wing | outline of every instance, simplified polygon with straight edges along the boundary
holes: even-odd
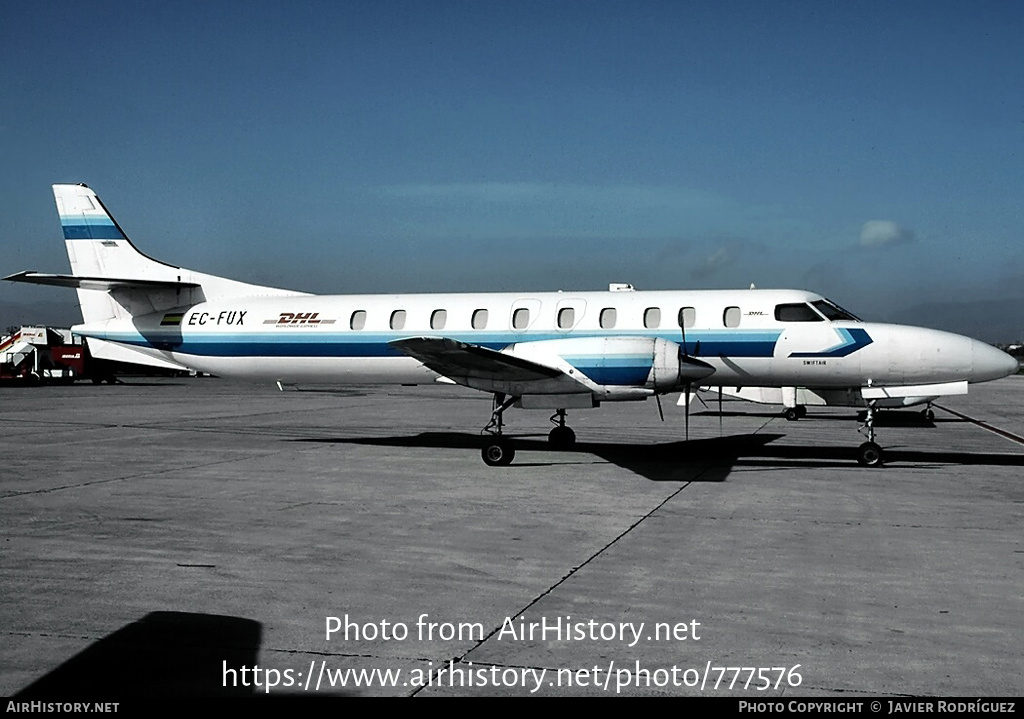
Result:
[[[569,376],[560,369],[480,346],[446,338],[428,337],[416,337],[392,341],[390,345],[399,351],[419,361],[431,370],[462,385],[485,391],[504,392],[511,395],[569,393],[589,393],[590,389]]]
[[[941,396],[968,394],[968,381],[956,381],[946,383],[918,385],[898,385],[855,387],[845,389],[827,388],[810,389],[801,387],[791,388],[795,393],[790,401],[800,405],[863,407],[874,401],[878,407],[899,408],[922,404]],[[720,387],[724,395],[762,404],[786,404],[783,387],[748,387]],[[701,387],[702,391],[714,389],[710,387]],[[678,403],[683,405],[683,396]]]
[[[866,400],[878,400],[894,398],[918,398],[957,395],[963,395],[968,393],[968,384],[966,380],[945,383],[905,386],[874,386],[861,388],[861,395]]]

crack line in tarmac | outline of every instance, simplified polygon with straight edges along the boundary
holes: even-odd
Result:
[[[713,464],[706,467],[663,500],[656,506],[581,563],[572,569],[564,576],[545,590],[514,614],[521,615],[544,598],[586,566],[592,562],[677,496],[715,466]],[[499,631],[504,624],[500,624],[492,629],[489,633],[463,653],[451,660],[456,663],[462,663],[470,653],[481,646]],[[773,421],[778,418],[773,416],[752,433],[755,434],[766,428]],[[430,681],[410,692],[410,696],[414,696],[428,686],[432,686]],[[444,667],[431,671],[432,677]]]
[[[938,404],[934,403],[931,405],[938,408],[995,434],[1018,444],[1024,444],[1024,437],[1015,434],[994,426]]]
[[[544,598],[619,541],[650,517],[711,469],[715,465],[709,465],[702,470],[693,478],[685,483],[661,502],[592,555],[571,570],[559,580],[541,593],[521,609],[514,614],[521,615]],[[454,658],[453,662],[462,663],[467,655],[481,646],[499,631],[504,624],[495,627],[478,642],[460,655]],[[757,433],[764,429],[778,417],[771,417],[752,433]],[[413,696],[432,683],[428,682],[414,690],[409,696]],[[432,675],[441,670],[431,670]]]
[[[704,474],[710,470],[714,465],[710,465],[702,470],[663,500],[656,506],[581,563],[571,569],[568,573],[537,596],[512,616],[518,616],[524,613],[597,558],[641,524],[696,481]],[[451,660],[456,663],[462,663],[468,654],[481,646],[499,631],[504,624],[503,623],[494,627],[489,633],[463,653]],[[430,681],[415,689],[409,696],[413,696],[427,686],[432,686]],[[444,667],[431,671],[432,676]]]
[[[44,494],[70,489],[75,489],[108,483],[157,476],[171,472],[192,470],[247,460],[251,460],[253,456],[243,456],[185,466],[179,466],[158,470],[153,470],[142,473],[127,476],[96,480],[41,489],[0,495],[0,501],[16,497]],[[284,452],[292,451],[289,449],[284,449],[277,452],[273,452],[260,456],[265,457]]]

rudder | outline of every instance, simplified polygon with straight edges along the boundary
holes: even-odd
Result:
[[[126,320],[219,299],[267,296],[299,296],[307,293],[245,283],[187,269],[153,259],[139,251],[112,217],[93,190],[83,184],[55,184],[53,190],[72,272],[71,276],[25,271],[3,278],[9,281],[74,288],[78,293],[85,329],[115,320]]]

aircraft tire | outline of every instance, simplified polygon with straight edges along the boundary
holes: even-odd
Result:
[[[557,449],[568,449],[574,446],[576,441],[576,436],[574,431],[568,426],[556,426],[549,432],[549,442],[551,446]]]
[[[482,449],[481,455],[484,463],[490,466],[506,466],[510,464],[514,458],[515,452],[514,447],[510,441],[500,437],[495,437],[488,440]]]
[[[930,409],[927,409],[921,412],[924,419],[930,422],[933,422],[935,418],[934,412]]]
[[[867,467],[877,467],[882,466],[882,450],[880,446],[873,442],[865,442],[858,447],[858,460],[861,465]]]
[[[802,416],[798,407],[791,407],[785,409],[785,418],[789,421],[797,421]]]

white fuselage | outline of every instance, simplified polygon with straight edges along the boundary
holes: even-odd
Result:
[[[936,330],[816,316],[803,312],[799,320],[780,318],[779,308],[824,301],[821,296],[804,290],[747,290],[367,295],[299,295],[288,297],[242,297],[196,304],[134,318],[76,327],[79,334],[126,345],[144,354],[212,374],[270,380],[351,383],[426,383],[439,375],[387,343],[408,337],[443,337],[496,350],[565,338],[654,337],[678,343],[683,353],[712,365],[715,373],[701,384],[741,386],[838,388],[985,381],[1009,374],[1009,356],[977,340]],[[617,374],[602,366],[604,384],[632,383],[628,358],[623,360]],[[586,374],[586,359],[568,360]]]

